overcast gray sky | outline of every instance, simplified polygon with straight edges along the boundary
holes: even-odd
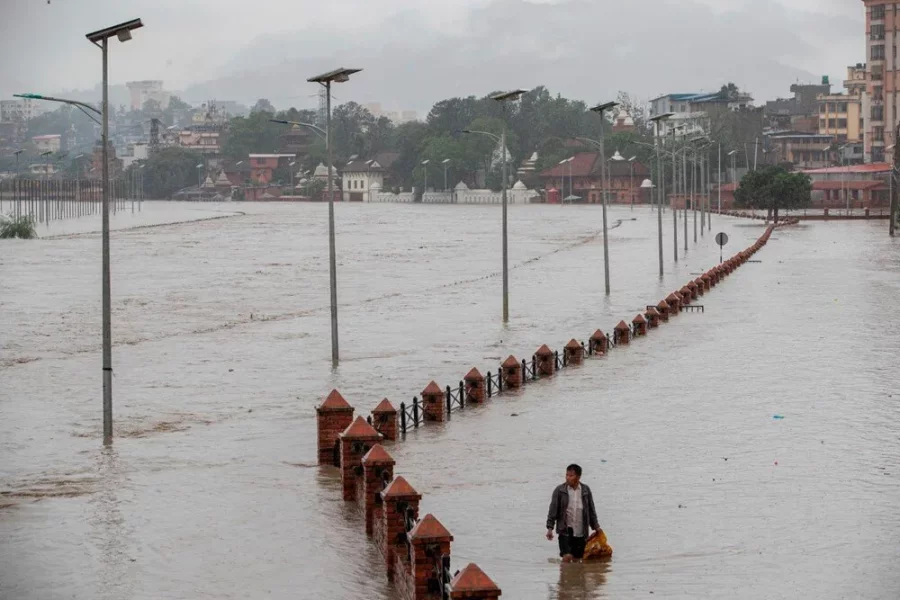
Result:
[[[83,37],[87,32],[140,16],[146,25],[126,45],[113,41],[110,63],[111,83],[140,79],[164,79],[167,88],[182,91],[188,100],[269,98],[277,105],[313,106],[314,85],[305,83],[306,77],[336,66],[362,66],[366,71],[334,91],[339,100],[381,101],[385,108],[426,110],[433,102],[451,95],[480,95],[497,88],[545,86],[569,96],[594,102],[623,89],[643,98],[676,91],[711,90],[729,79],[753,93],[759,101],[788,94],[793,81],[812,81],[827,73],[839,87],[847,64],[865,61],[863,2],[854,0],[326,0],[49,0],[0,0],[0,98],[21,91],[54,91],[94,88],[100,77],[100,54]]]

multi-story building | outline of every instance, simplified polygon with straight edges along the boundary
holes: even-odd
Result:
[[[681,93],[664,95],[650,101],[650,117],[668,113],[673,113],[660,130],[660,134],[668,134],[675,128],[678,135],[692,136],[706,133],[711,113],[726,111],[740,111],[753,107],[753,99],[750,95],[743,93],[728,94],[722,91],[714,93]]]
[[[273,180],[275,171],[281,166],[287,165],[296,158],[291,154],[250,154],[249,157],[251,174],[250,172],[251,179],[254,183],[259,184],[267,185]]]
[[[831,94],[819,96],[819,115],[818,134],[823,135],[832,135],[838,143],[854,142],[860,140],[863,128],[861,116],[861,98],[852,96],[848,94]]]
[[[834,137],[830,135],[811,134],[798,132],[785,132],[768,135],[768,147],[767,154],[771,152],[775,162],[781,163],[788,162],[802,169],[811,169],[824,168],[831,165],[836,155],[834,145]]]
[[[41,135],[32,137],[32,142],[38,152],[59,152],[61,148],[61,134],[52,134],[50,135]]]
[[[866,12],[866,38],[868,63],[866,63],[868,108],[864,114],[865,121],[864,132],[864,149],[866,162],[881,162],[885,160],[886,149],[894,144],[892,125],[897,122],[898,108],[898,85],[900,85],[897,51],[898,34],[900,36],[900,6],[893,0],[863,0]]]
[[[160,107],[163,109],[167,108],[170,100],[170,93],[163,89],[163,82],[159,80],[145,80],[143,81],[136,81],[126,82],[126,86],[130,93],[130,105],[132,110],[141,110],[146,100],[154,100],[159,103]]]
[[[0,100],[0,121],[5,122],[9,122],[24,123],[42,113],[39,102],[29,98],[24,99],[8,100]]]
[[[774,131],[788,131],[810,133],[817,133],[819,124],[818,111],[818,96],[831,94],[831,85],[824,76],[821,84],[792,84],[790,90],[793,94],[793,98],[780,98],[766,103],[764,113],[769,128]]]

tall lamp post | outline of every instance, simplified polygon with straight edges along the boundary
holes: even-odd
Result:
[[[335,368],[339,362],[338,327],[338,317],[336,279],[336,257],[334,217],[333,176],[333,163],[330,132],[331,116],[331,83],[338,83],[347,82],[350,76],[361,71],[361,69],[340,68],[308,79],[307,82],[318,83],[324,87],[326,99],[326,122],[325,135],[327,158],[327,183],[329,226],[330,299],[332,344],[332,364]]]
[[[608,238],[607,215],[608,193],[607,168],[605,157],[604,138],[605,123],[604,116],[604,112],[612,109],[620,104],[617,102],[608,102],[593,107],[589,110],[598,114],[601,120],[600,127],[599,144],[601,164],[602,207],[603,233],[604,259],[605,292],[607,296],[610,295],[610,284]]]
[[[638,157],[633,156],[628,159],[630,170],[629,188],[630,190],[631,209],[633,212],[635,196],[634,179],[634,163]]]
[[[443,166],[444,172],[444,192],[446,193],[448,190],[448,184],[447,175],[448,165],[452,161],[448,158],[441,161]]]
[[[197,170],[198,174],[198,200],[200,197],[202,185],[202,170],[204,165],[201,163],[196,165]]]
[[[664,166],[660,156],[660,127],[665,121],[675,114],[670,112],[651,117],[650,121],[655,125],[656,145],[656,151],[658,167],[659,193],[657,194],[658,238],[659,268],[659,276],[662,278],[664,274],[663,267],[663,247],[662,224],[662,203],[664,195]],[[676,262],[677,260],[677,238],[675,242]]]
[[[296,161],[292,161],[287,164],[290,168],[291,182],[291,194],[293,197],[294,191],[294,171],[293,167],[296,165]]]
[[[424,180],[423,189],[423,203],[424,201],[424,196],[427,191],[428,164],[430,163],[430,158],[425,160],[420,163],[423,167]]]
[[[569,170],[570,196],[574,198],[573,184],[572,163],[575,157],[571,157],[562,160],[558,164],[564,169],[564,165],[568,164]],[[561,180],[561,194],[563,194],[563,203],[565,202],[566,196],[564,196],[565,188],[565,180],[564,171],[565,170],[561,170],[560,176]]]
[[[508,201],[507,197],[508,179],[507,171],[508,167],[506,136],[507,131],[506,114],[506,102],[518,100],[528,90],[516,89],[491,95],[491,99],[500,103],[504,109],[503,127],[501,136],[502,158],[502,236],[503,274],[503,322],[507,323],[509,319],[508,314],[508,229],[507,209]]]
[[[109,169],[108,146],[109,113],[108,90],[108,42],[111,37],[117,37],[122,43],[132,39],[131,31],[144,26],[139,18],[87,34],[87,39],[102,50],[102,77],[103,83],[102,120],[102,256],[103,366],[103,445],[111,445],[113,433],[112,406],[112,364],[111,319],[110,263],[109,234]]]

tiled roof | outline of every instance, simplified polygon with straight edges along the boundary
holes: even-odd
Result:
[[[580,152],[574,155],[574,160],[570,163],[559,164],[549,169],[543,171],[538,175],[541,177],[552,177],[569,176],[571,163],[571,174],[574,177],[585,177],[591,175],[599,158],[599,153],[595,152]]]
[[[871,163],[859,165],[851,165],[839,167],[831,167],[808,170],[803,170],[802,172],[809,175],[818,174],[840,174],[844,173],[851,174],[890,172],[891,168],[890,164],[886,163]]]

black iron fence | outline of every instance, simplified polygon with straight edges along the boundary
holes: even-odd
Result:
[[[59,179],[37,180],[16,178],[0,181],[0,213],[7,214],[15,218],[28,217],[35,223],[48,224],[52,221],[102,213],[102,181],[94,179]],[[119,211],[126,211],[130,202],[132,212],[141,211],[143,196],[140,187],[131,177],[110,180],[110,211],[113,215]]]

